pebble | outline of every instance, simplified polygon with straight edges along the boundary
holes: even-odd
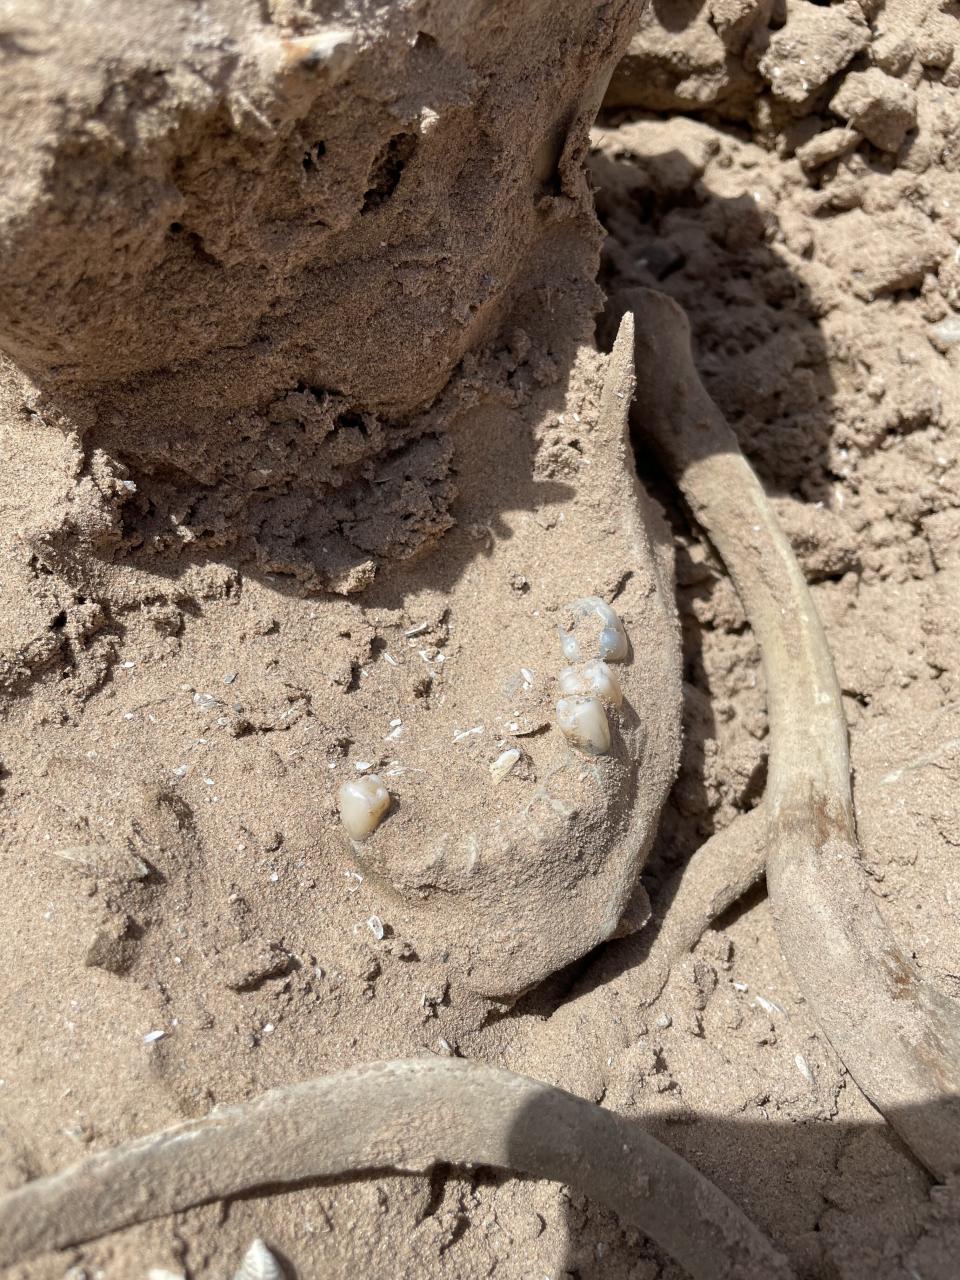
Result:
[[[953,315],[947,317],[930,328],[931,337],[939,344],[946,346],[952,346],[960,343],[960,315]]]

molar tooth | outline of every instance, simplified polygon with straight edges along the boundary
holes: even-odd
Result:
[[[595,697],[572,696],[559,699],[556,705],[557,723],[567,740],[588,755],[600,755],[609,752],[611,745],[610,731],[603,704]]]
[[[558,676],[558,681],[561,692],[566,696],[576,696],[595,697],[610,706],[618,708],[622,705],[622,693],[618,679],[612,669],[603,660],[591,660],[585,663],[563,669]]]
[[[563,653],[568,662],[575,663],[581,661],[584,639],[588,649],[592,649],[597,657],[611,661],[624,661],[629,653],[629,645],[624,627],[615,610],[598,597],[585,597],[572,602],[567,608],[573,619],[569,631],[560,625],[558,632]],[[586,622],[592,623],[589,627],[581,625]],[[576,635],[579,627],[581,636]]]
[[[377,774],[368,774],[361,778],[344,783],[339,789],[337,798],[342,823],[348,834],[354,840],[363,840],[375,831],[389,810],[391,801],[390,795]]]
[[[622,661],[626,659],[629,649],[626,634],[618,619],[616,626],[610,625],[604,626],[599,638],[599,649],[601,659],[607,659],[611,661]]]

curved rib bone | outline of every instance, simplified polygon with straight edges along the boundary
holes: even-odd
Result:
[[[420,1173],[437,1164],[481,1165],[564,1183],[605,1206],[658,1242],[696,1278],[719,1280],[790,1276],[784,1259],[731,1201],[688,1163],[645,1133],[635,1122],[558,1089],[512,1073],[465,1061],[425,1059],[374,1064],[269,1092],[252,1102],[219,1109],[210,1115],[103,1152],[57,1174],[35,1180],[0,1199],[0,1266],[12,1264],[43,1250],[66,1247],[127,1226],[251,1189],[380,1170]]]
[[[846,726],[831,655],[810,592],[754,472],[742,454],[732,432],[703,387],[693,363],[688,322],[681,308],[665,295],[638,288],[625,296],[637,317],[638,389],[633,413],[637,426],[655,445],[698,520],[715,544],[738,590],[761,650],[768,693],[771,749],[764,809],[768,816],[767,883],[782,952],[825,1033],[858,1085],[927,1168],[940,1179],[960,1169],[960,1009],[923,979],[914,961],[884,925],[861,869],[852,805]]]

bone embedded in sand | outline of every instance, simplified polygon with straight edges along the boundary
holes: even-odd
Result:
[[[625,661],[629,653],[629,643],[622,622],[614,609],[598,597],[587,597],[576,600],[567,606],[568,613],[573,615],[571,626],[558,628],[559,639],[564,656],[571,665],[592,657],[602,660],[616,662]]]
[[[565,697],[573,696],[594,697],[614,708],[618,708],[622,705],[623,697],[619,681],[611,668],[603,660],[595,659],[578,665],[565,667],[558,675],[558,686]]]
[[[361,778],[343,783],[338,792],[338,805],[342,823],[352,840],[365,840],[376,830],[389,810],[391,802],[390,794],[377,774],[369,774]]]
[[[557,724],[568,741],[586,754],[594,756],[608,753],[612,744],[605,708],[598,698],[575,696],[562,698],[556,704]]]

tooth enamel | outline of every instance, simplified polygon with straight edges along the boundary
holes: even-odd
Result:
[[[616,626],[610,625],[604,627],[599,638],[599,644],[600,658],[612,661],[624,661],[628,654],[628,643],[625,631],[618,620]]]
[[[348,834],[354,840],[363,840],[374,832],[390,808],[390,795],[377,775],[369,774],[361,778],[343,783],[338,792],[338,804],[342,823]]]
[[[561,692],[566,696],[594,697],[612,707],[619,708],[622,704],[622,693],[618,679],[609,666],[601,660],[592,660],[585,663],[563,669],[558,676],[558,682]]]
[[[560,699],[556,706],[557,723],[567,740],[588,755],[600,755],[609,752],[611,744],[610,732],[605,710],[602,703],[595,697],[572,696]]]
[[[574,619],[569,630],[559,627],[558,632],[564,657],[571,663],[580,662],[583,655],[581,639],[585,641],[588,649],[592,649],[601,660],[622,661],[628,657],[629,645],[624,627],[615,610],[598,597],[585,597],[575,601],[567,607]],[[576,633],[579,625],[586,620],[592,620],[592,628],[583,627],[579,638]],[[599,622],[599,633],[594,630]]]
[[[558,628],[558,633],[563,654],[567,661],[573,663],[578,662],[581,657],[580,648],[575,636],[571,633]]]

